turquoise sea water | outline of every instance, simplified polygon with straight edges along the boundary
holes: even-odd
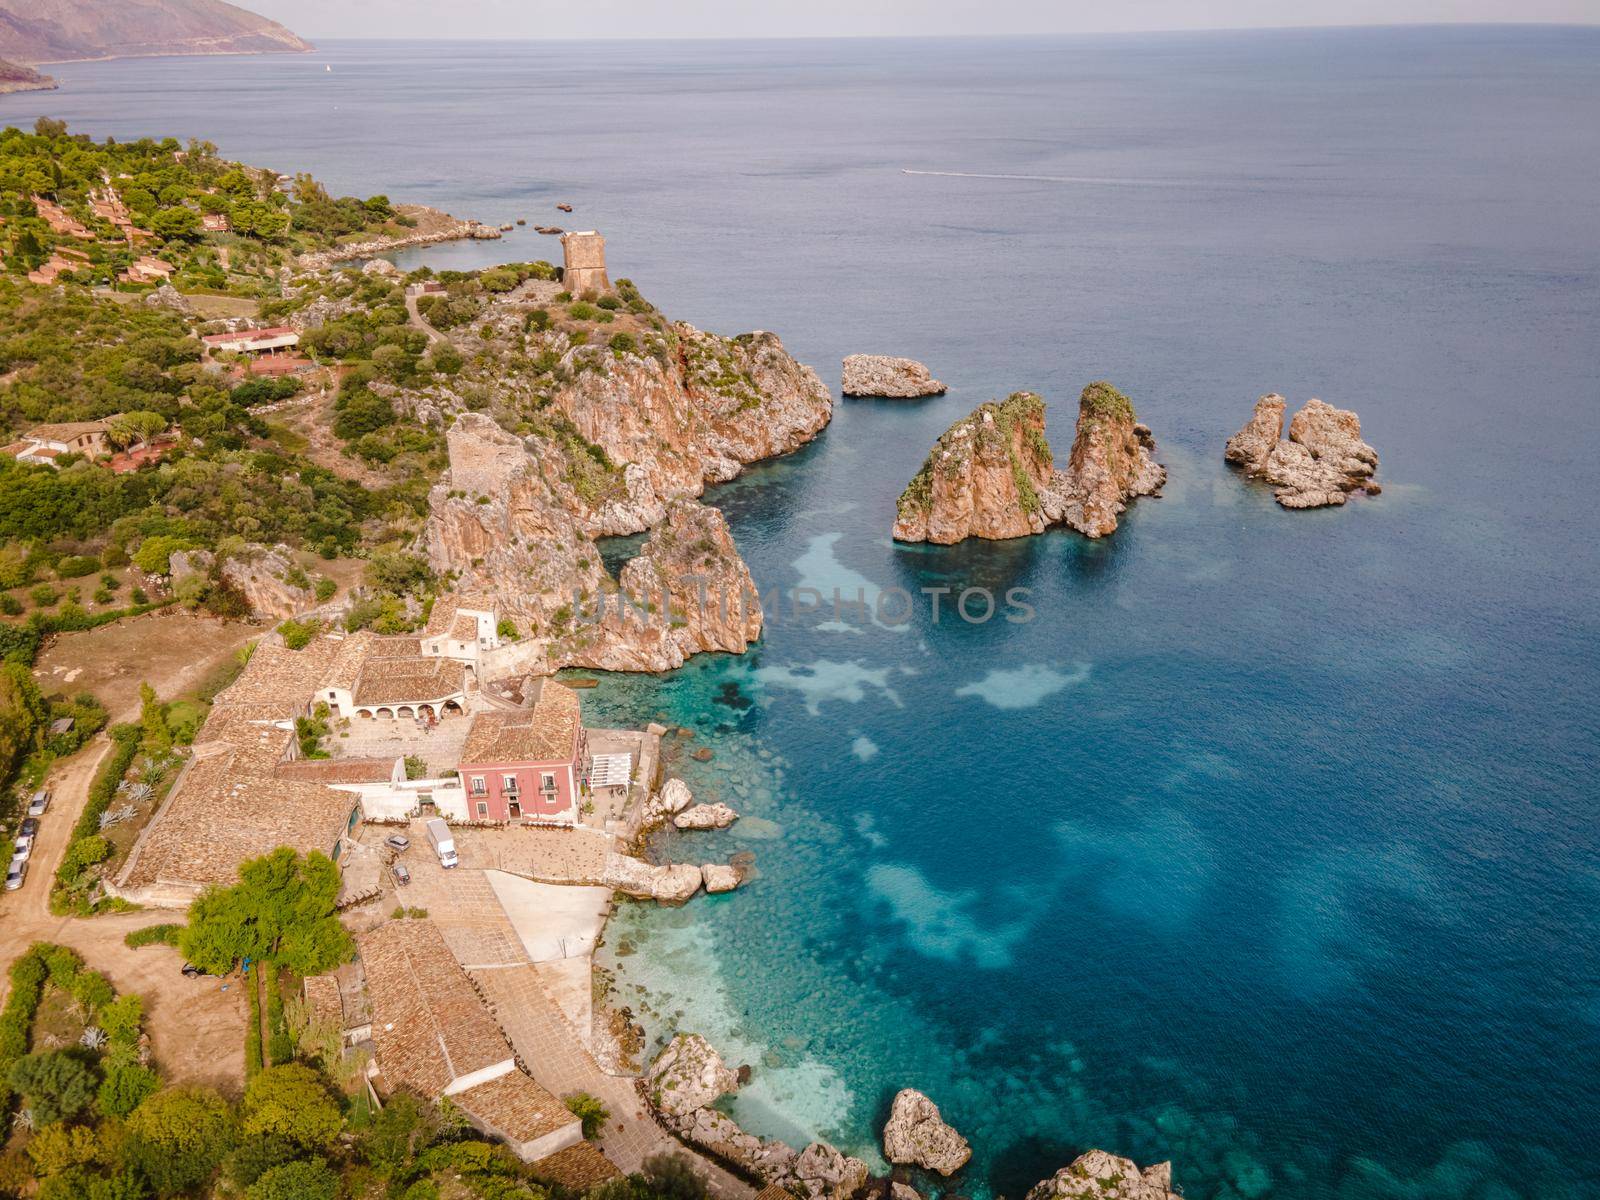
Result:
[[[1508,27],[1003,41],[485,45],[336,44],[308,57],[64,65],[61,93],[0,99],[0,122],[54,113],[95,134],[192,133],[239,157],[477,216],[601,227],[613,265],[675,315],[718,330],[771,327],[833,384],[842,353],[870,351],[922,357],[952,392],[924,402],[845,402],[815,445],[714,492],[762,589],[1030,588],[1035,620],[974,625],[920,607],[908,628],[785,611],[750,654],[701,660],[665,679],[609,679],[585,697],[591,720],[665,720],[697,731],[674,763],[703,799],[726,798],[746,816],[728,833],[677,837],[665,852],[700,861],[753,851],[760,877],[741,892],[672,910],[626,907],[607,937],[620,992],[657,1035],[698,1029],[755,1072],[733,1109],[750,1128],[799,1140],[820,1134],[869,1157],[894,1089],[923,1088],[978,1148],[952,1191],[1013,1196],[1090,1144],[1174,1163],[1189,1197],[1494,1200],[1600,1194],[1600,833],[1596,466],[1600,443],[1600,33]],[[1043,392],[1063,452],[1080,387],[1101,376],[1119,383],[1154,430],[1171,483],[1102,544],[1058,532],[1016,543],[905,549],[888,540],[894,499],[940,430],[980,401],[1024,387]],[[1288,514],[1221,464],[1220,447],[1266,390],[1356,408],[1382,459],[1383,496],[1336,511]],[[555,253],[522,231],[504,241],[427,251],[442,266]]]

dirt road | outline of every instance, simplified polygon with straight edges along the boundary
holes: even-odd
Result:
[[[9,967],[35,941],[55,942],[76,949],[90,967],[106,973],[119,993],[137,993],[144,997],[147,1029],[158,1068],[174,1082],[207,1084],[234,1095],[242,1089],[243,1045],[247,998],[238,980],[188,979],[181,974],[182,959],[175,950],[160,945],[131,951],[122,940],[133,929],[177,919],[183,915],[156,909],[90,918],[61,917],[50,914],[48,900],[51,881],[86,799],[94,774],[112,747],[109,738],[102,732],[76,754],[55,764],[46,783],[55,800],[43,819],[25,885],[16,892],[0,893],[0,998],[9,993]]]

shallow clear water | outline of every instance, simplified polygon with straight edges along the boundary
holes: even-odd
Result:
[[[952,387],[931,402],[845,402],[817,444],[715,492],[762,588],[1028,587],[1035,620],[972,625],[920,605],[908,629],[786,611],[751,654],[702,660],[664,680],[606,680],[584,699],[592,720],[665,719],[694,729],[716,758],[675,763],[703,798],[726,798],[746,815],[729,833],[680,837],[668,851],[704,861],[753,850],[761,876],[742,892],[673,910],[628,906],[608,936],[623,995],[659,1034],[695,1028],[756,1071],[734,1109],[751,1128],[870,1153],[893,1090],[922,1087],[979,1150],[957,1191],[1014,1195],[1088,1145],[1174,1162],[1190,1197],[1566,1197],[1600,1190],[1600,917],[1595,467],[1600,440],[1600,33],[1557,29],[1417,30],[1006,41],[479,45],[338,44],[307,57],[63,65],[61,93],[0,99],[0,122],[54,113],[93,133],[209,136],[231,155],[496,221],[522,216],[603,229],[613,265],[675,315],[724,331],[769,326],[829,381],[852,350],[916,355]],[[894,499],[940,430],[979,401],[1026,386],[1047,395],[1057,449],[1066,447],[1078,389],[1101,376],[1119,383],[1154,429],[1172,482],[1099,545],[1059,532],[1018,543],[899,549],[888,540]],[[1266,390],[1357,408],[1382,461],[1383,496],[1336,511],[1289,514],[1222,466],[1220,447]],[[427,251],[440,266],[550,255],[556,247],[523,230],[504,241]],[[904,176],[901,168],[1043,178]]]

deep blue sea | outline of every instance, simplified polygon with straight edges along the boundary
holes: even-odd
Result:
[[[227,155],[497,222],[518,217],[604,230],[612,265],[675,316],[724,332],[770,327],[835,386],[841,355],[861,350],[923,358],[951,391],[929,402],[845,402],[815,445],[714,492],[762,589],[1029,588],[1035,620],[970,624],[922,603],[908,627],[786,611],[748,655],[702,659],[665,679],[609,680],[585,697],[591,721],[669,719],[716,757],[676,763],[703,799],[726,798],[746,815],[728,834],[682,836],[664,850],[697,861],[752,850],[760,877],[741,892],[672,910],[628,906],[611,927],[605,960],[654,1035],[697,1029],[755,1072],[733,1109],[753,1130],[800,1139],[821,1134],[869,1158],[894,1089],[922,1088],[978,1149],[950,1191],[1012,1197],[1092,1144],[1148,1161],[1170,1157],[1187,1196],[1220,1200],[1545,1200],[1600,1195],[1600,552],[1600,31],[1501,27],[958,41],[332,44],[307,57],[148,60],[59,66],[62,91],[0,99],[0,123],[51,113],[94,135],[212,138]],[[1081,386],[1110,378],[1152,426],[1171,481],[1101,544],[1061,532],[1012,543],[907,549],[889,541],[895,498],[941,429],[981,401],[1027,387],[1049,398],[1052,440],[1064,455]],[[1337,510],[1290,514],[1223,465],[1221,447],[1265,391],[1355,408],[1381,457],[1382,496]],[[502,242],[430,250],[438,266],[551,256],[556,246],[522,230]]]

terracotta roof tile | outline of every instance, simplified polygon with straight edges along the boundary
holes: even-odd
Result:
[[[373,1034],[379,1064],[388,1081],[431,1099],[440,1095],[458,1078],[512,1059],[512,1050],[432,921],[426,920],[390,921],[356,938],[373,1012]]]
[[[513,1142],[528,1142],[572,1125],[578,1120],[565,1105],[526,1074],[515,1070],[453,1095],[452,1102]]]
[[[562,762],[570,760],[574,752],[581,723],[581,706],[576,692],[552,680],[544,680],[531,707],[512,711],[492,710],[478,713],[473,717],[461,755],[462,765],[486,765],[520,762]]]

